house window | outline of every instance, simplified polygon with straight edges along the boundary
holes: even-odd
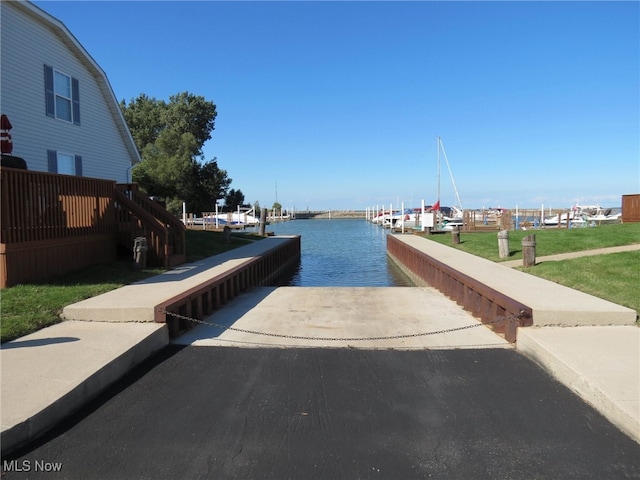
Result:
[[[62,119],[71,122],[72,120],[72,113],[71,106],[72,102],[71,97],[71,78],[68,76],[55,70],[54,75],[55,112],[56,118]]]
[[[75,166],[74,155],[71,155],[57,152],[57,173],[71,175],[75,175]]]
[[[48,150],[48,171],[52,173],[71,175],[82,176],[82,157],[79,155],[75,155],[52,150]]]
[[[49,66],[45,65],[45,88],[46,112],[47,116],[80,125],[79,90],[79,81],[72,77]]]

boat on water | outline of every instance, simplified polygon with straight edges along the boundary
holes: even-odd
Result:
[[[620,223],[621,219],[621,212],[614,213],[612,208],[604,208],[597,205],[584,206],[576,204],[572,207],[568,213],[550,216],[545,218],[543,222],[544,226],[550,226],[567,225],[567,221],[570,222],[570,226],[580,227],[583,226],[595,226],[605,224],[609,224]]]
[[[574,211],[571,211],[567,213],[549,216],[544,218],[543,223],[544,226],[551,226],[566,225],[568,220],[572,225],[581,226],[584,224],[584,220],[580,217],[576,215]]]
[[[437,223],[439,230],[450,231],[455,228],[459,228],[461,229],[464,223],[463,220],[463,211],[456,207],[451,207],[451,213],[447,215],[448,214],[443,214]]]
[[[432,205],[416,208],[403,209],[394,210],[391,204],[388,210],[383,207],[370,217],[370,221],[375,224],[395,230],[414,229],[424,228],[423,222],[433,231],[449,231],[463,225],[463,212],[461,202],[441,138],[437,137],[438,148],[437,161],[437,201]],[[445,160],[449,172],[456,197],[458,203],[452,207],[440,206],[440,190],[441,152]],[[430,220],[433,215],[433,221]]]
[[[210,212],[204,212],[201,217],[193,216],[188,217],[184,212],[182,221],[188,226],[200,226],[212,228],[223,226],[233,226],[237,228],[255,227],[260,224],[260,219],[254,215],[255,212],[253,208],[249,209],[239,207],[236,211],[224,212]]]
[[[609,208],[603,208],[599,206],[593,207],[581,207],[586,213],[585,220],[590,223],[594,223],[597,225],[602,224],[606,224],[621,223],[622,212],[613,213],[613,209]]]

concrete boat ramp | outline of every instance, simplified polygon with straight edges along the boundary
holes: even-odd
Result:
[[[200,325],[175,340],[176,344],[203,346],[300,347],[396,349],[512,348],[511,344],[482,325],[467,312],[432,288],[384,287],[371,288],[363,287],[338,288],[334,287],[285,287],[273,288],[263,287],[245,294],[207,319],[207,324]]]
[[[514,346],[482,324],[459,306],[430,287],[357,288],[261,287],[250,290],[205,318],[198,326],[173,341],[177,345],[255,348],[327,348],[381,350],[418,350],[499,349],[520,352],[533,360],[600,412],[628,436],[640,443],[640,330],[635,324],[635,311],[551,283],[476,257],[469,258],[452,249],[438,246],[441,261],[455,264],[517,295],[523,303],[529,298],[544,314],[544,326],[537,326],[534,308],[534,327],[518,328],[518,341]],[[167,296],[192,287],[192,282],[219,275],[227,268],[233,268],[247,256],[255,256],[279,240],[275,237],[235,250],[227,256],[215,257],[68,307],[65,311],[66,321],[1,346],[2,385],[2,449],[4,454],[34,439],[102,392],[143,360],[171,342],[165,325],[152,322],[154,306],[166,301]],[[433,242],[404,235],[413,247],[433,249]],[[571,325],[582,324],[571,329],[557,320],[570,317]],[[540,292],[541,288],[552,297],[546,305]]]

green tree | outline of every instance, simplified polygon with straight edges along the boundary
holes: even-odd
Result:
[[[229,210],[236,210],[239,206],[243,206],[244,202],[244,195],[240,190],[230,189],[225,198],[225,208]]]
[[[181,211],[184,200],[188,209],[195,212],[212,211],[217,200],[225,197],[231,181],[226,171],[218,168],[216,159],[205,161],[202,149],[205,142],[211,138],[211,132],[215,129],[216,105],[203,97],[184,92],[170,97],[169,102],[149,97],[143,94],[127,103],[122,100],[120,106],[143,160],[132,169],[132,177],[148,194],[160,196],[165,199],[168,209],[176,214]]]
[[[225,197],[227,191],[232,180],[227,175],[226,170],[220,169],[217,164],[217,159],[215,158],[202,164],[196,173],[198,181],[196,182],[197,188],[192,197],[192,211],[197,212],[211,212],[215,211],[215,203]]]
[[[272,207],[272,210],[274,210],[278,213],[280,213],[282,209],[282,207],[280,203],[276,202],[275,201]]]
[[[136,100],[132,99],[128,105],[121,99],[120,106],[133,138],[140,152],[149,144],[153,144],[156,140],[166,124],[163,113],[166,106],[165,101],[159,101],[142,93]]]

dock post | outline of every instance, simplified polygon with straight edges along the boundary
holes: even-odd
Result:
[[[453,227],[452,232],[452,243],[455,245],[460,244],[460,232],[459,225],[458,227],[457,225]]]
[[[536,245],[535,234],[525,236],[522,240],[522,244],[523,264],[524,267],[530,267],[535,265],[536,250]]]
[[[502,230],[498,232],[498,236],[499,258],[508,258],[510,253],[509,248],[509,235],[508,230]]]
[[[261,236],[265,236],[266,218],[267,211],[264,207],[260,212],[260,220],[259,235]]]

